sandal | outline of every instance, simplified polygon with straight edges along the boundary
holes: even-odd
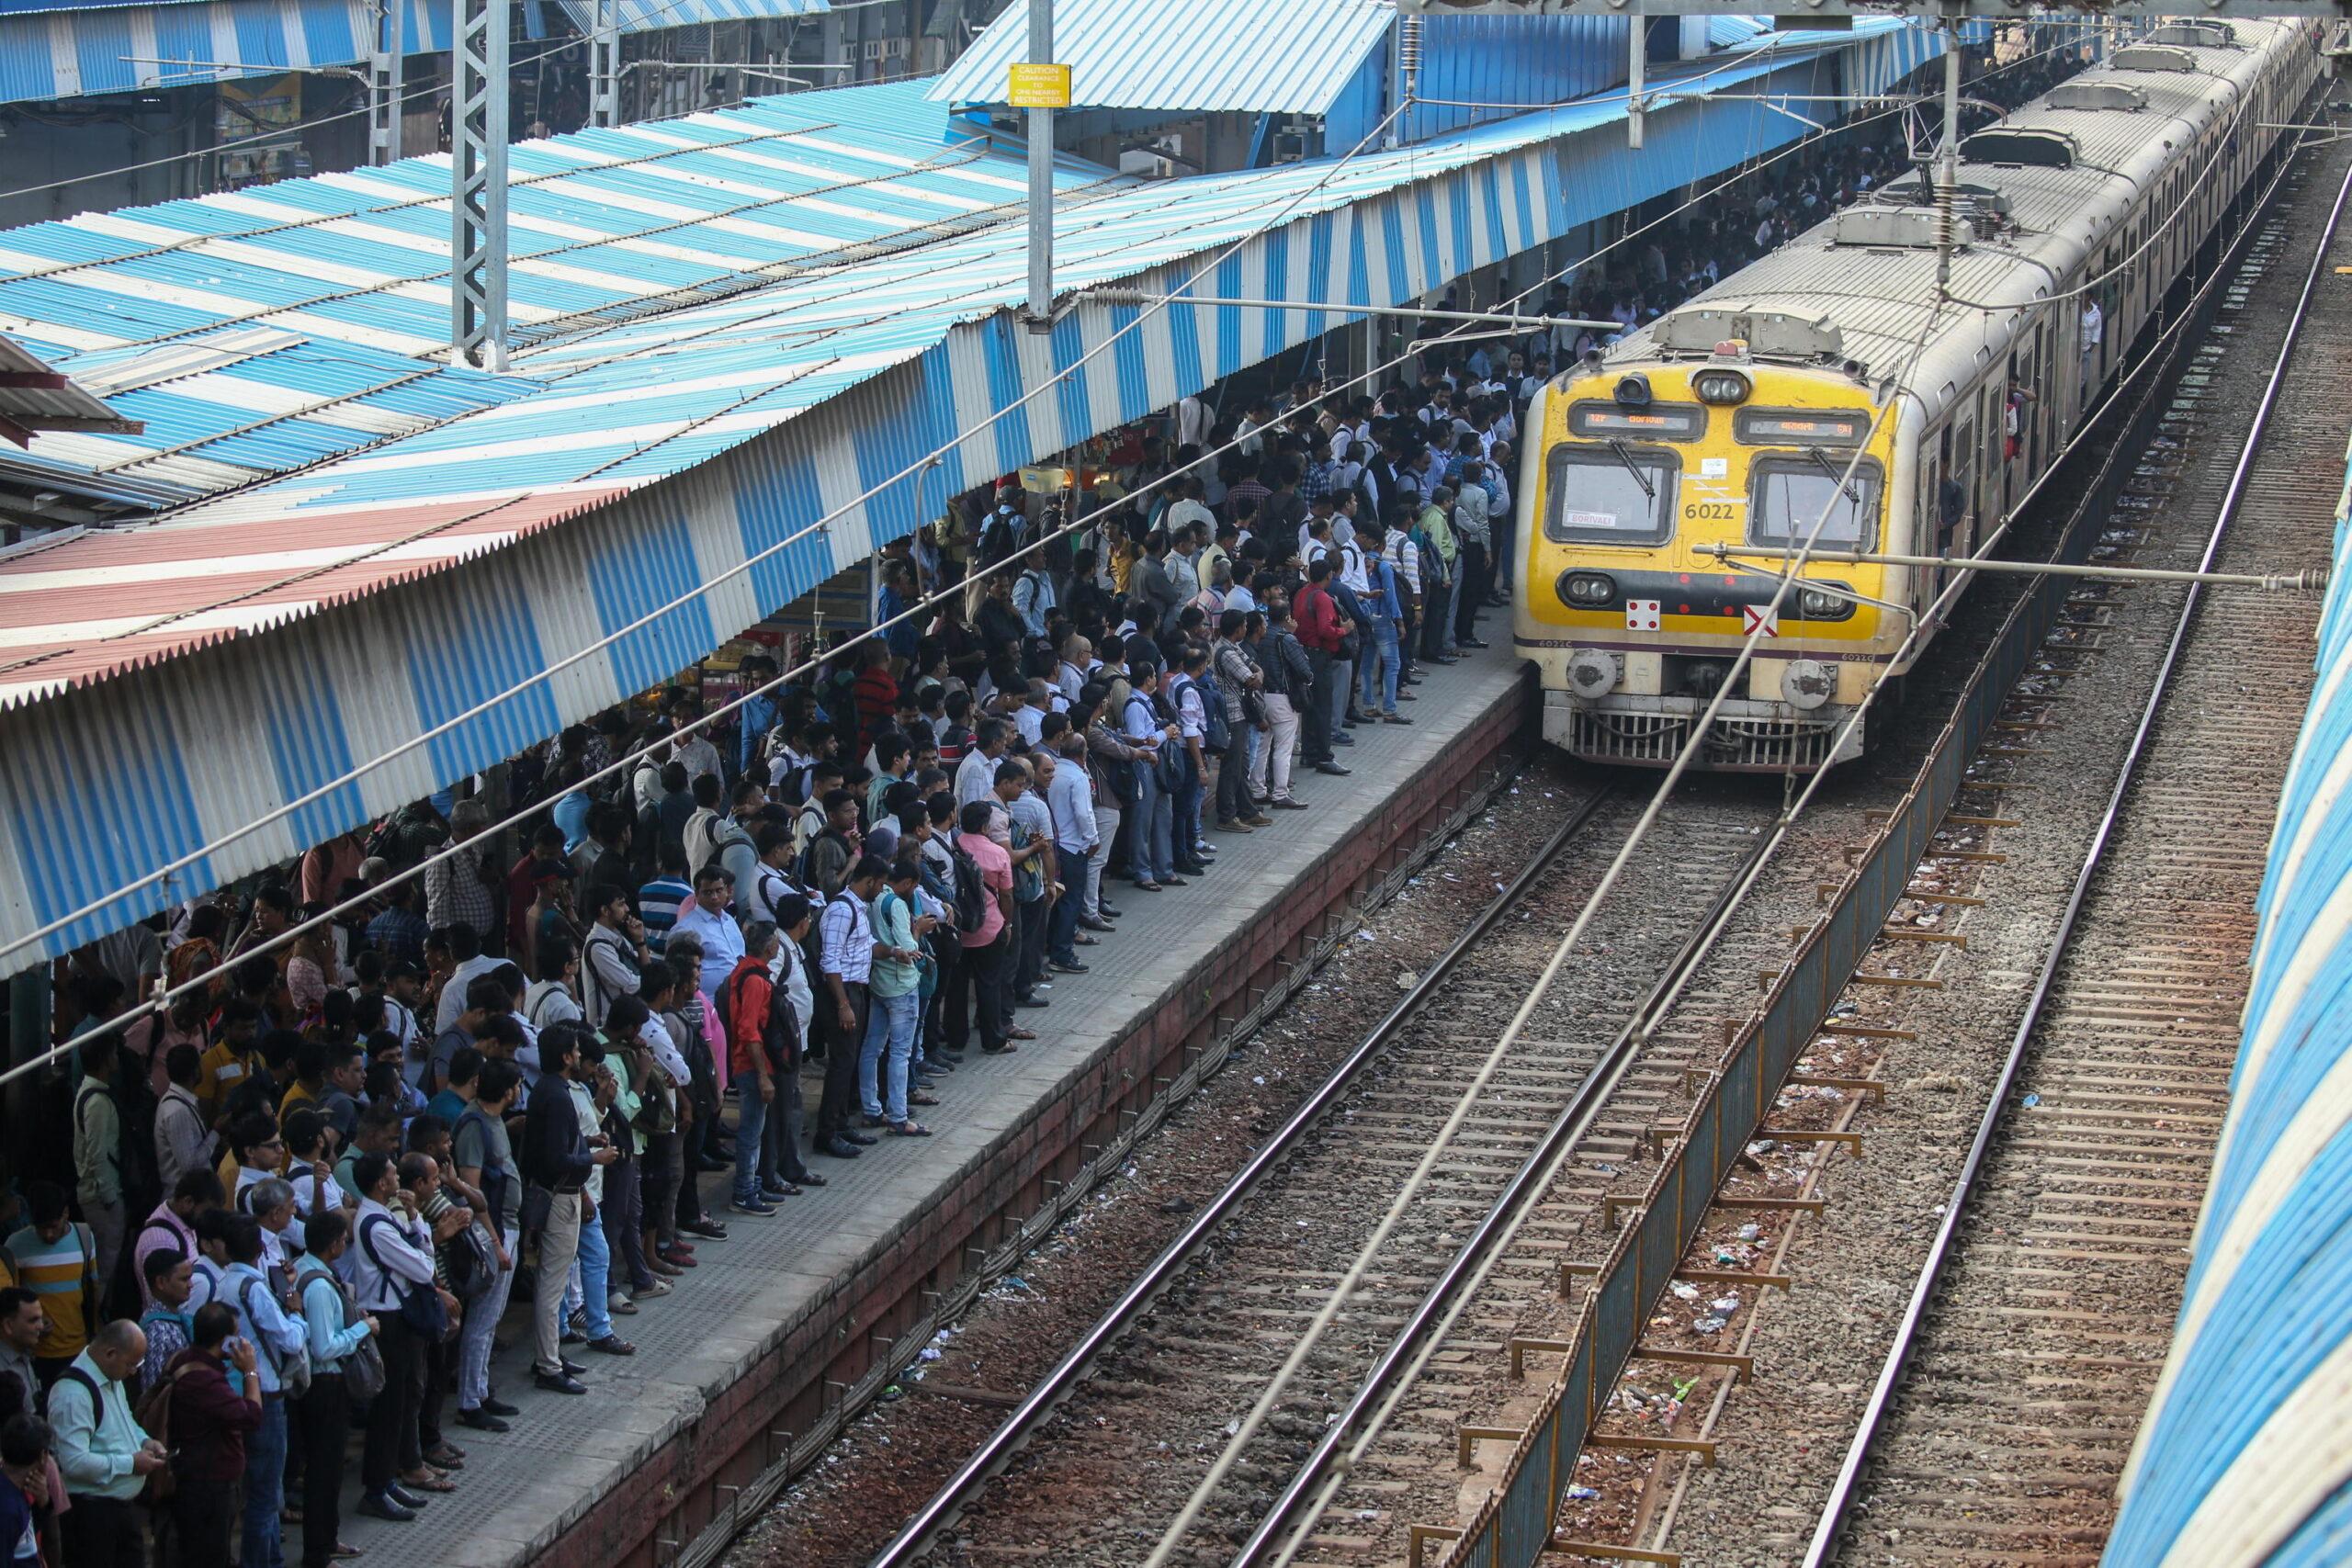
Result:
[[[927,1093],[915,1093],[909,1096],[910,1105],[936,1106],[941,1103],[936,1097]]]
[[[890,1130],[893,1135],[907,1137],[928,1137],[932,1135],[931,1130],[920,1123],[910,1120],[895,1125]]]
[[[457,1489],[455,1484],[436,1472],[431,1472],[424,1478],[417,1478],[403,1474],[398,1478],[398,1484],[408,1489],[430,1493],[446,1494],[454,1493]]]

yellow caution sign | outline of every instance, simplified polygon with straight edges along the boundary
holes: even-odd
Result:
[[[1015,107],[1061,108],[1069,107],[1071,102],[1071,78],[1069,65],[1058,63],[1015,62],[1009,65],[1009,103]]]

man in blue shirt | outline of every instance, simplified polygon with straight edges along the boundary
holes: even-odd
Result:
[[[240,1568],[284,1568],[280,1520],[287,1446],[285,1386],[288,1371],[306,1356],[307,1330],[300,1318],[288,1319],[260,1265],[263,1245],[260,1223],[248,1214],[231,1218],[225,1238],[230,1261],[221,1281],[222,1300],[237,1314],[239,1333],[256,1346],[257,1373],[262,1382],[262,1420],[247,1438]]]

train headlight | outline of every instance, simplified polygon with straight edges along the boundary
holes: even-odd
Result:
[[[1734,405],[1745,401],[1752,392],[1752,383],[1743,372],[1725,369],[1707,369],[1695,374],[1691,382],[1694,394],[1702,403],[1719,406]]]
[[[1619,378],[1613,389],[1614,400],[1620,406],[1631,408],[1647,407],[1652,402],[1652,389],[1646,376],[1640,373],[1630,373]]]
[[[1617,584],[1608,573],[1584,570],[1572,570],[1563,574],[1558,583],[1558,592],[1563,602],[1571,608],[1600,609],[1608,607],[1617,596]]]
[[[1837,674],[1832,667],[1821,661],[1809,659],[1799,659],[1790,662],[1784,670],[1781,682],[1783,699],[1800,711],[1811,711],[1826,704],[1836,690]]]
[[[1835,583],[1818,587],[1804,587],[1799,592],[1798,614],[1802,618],[1812,621],[1837,621],[1850,618],[1856,609],[1848,584]]]
[[[1617,660],[1611,654],[1594,649],[1580,649],[1572,653],[1567,662],[1566,674],[1568,686],[1577,696],[1590,700],[1603,696],[1618,683],[1619,667]]]

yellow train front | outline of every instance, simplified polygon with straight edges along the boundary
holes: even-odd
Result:
[[[1513,606],[1517,649],[1540,670],[1545,739],[1583,759],[1664,767],[1681,752],[1700,716],[1721,689],[1749,631],[1765,625],[1758,653],[1725,702],[1696,762],[1715,770],[1809,771],[1860,754],[1864,725],[1847,726],[1855,706],[1903,642],[1908,617],[1876,606],[1904,604],[1909,586],[1900,567],[1810,564],[1776,615],[1768,613],[1780,567],[1761,554],[1729,561],[1707,551],[1722,543],[1766,553],[1795,549],[1822,520],[1820,549],[1878,551],[1888,537],[1889,498],[1909,494],[1912,473],[1894,416],[1883,420],[1857,370],[1759,362],[1744,341],[1725,341],[1700,356],[1613,363],[1555,379],[1532,403],[1519,491],[1520,589]]]

